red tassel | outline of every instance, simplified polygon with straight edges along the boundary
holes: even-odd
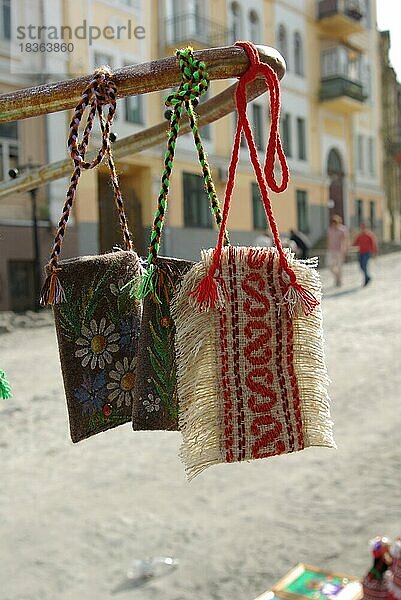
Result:
[[[305,316],[309,316],[319,304],[319,302],[309,290],[305,290],[297,281],[289,283],[283,298],[283,302],[287,305],[291,317],[296,309],[297,305],[301,304]]]
[[[300,301],[304,311],[305,317],[311,314],[315,308],[315,307],[319,305],[319,302],[310,291],[303,288],[300,284],[296,283],[294,286],[297,293],[298,298]]]
[[[190,297],[195,298],[199,305],[199,310],[208,311],[213,308],[223,306],[227,292],[224,280],[221,278],[216,278],[212,275],[208,273],[200,282],[194,290],[190,293]]]
[[[40,299],[40,303],[42,306],[60,304],[65,300],[65,293],[56,272],[61,269],[54,269],[47,277],[44,283],[41,293]]]

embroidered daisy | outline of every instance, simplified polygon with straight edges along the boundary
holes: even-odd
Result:
[[[119,348],[116,343],[120,336],[116,333],[114,324],[111,324],[106,327],[106,320],[103,316],[98,325],[92,318],[89,327],[82,326],[81,331],[82,336],[76,340],[76,344],[83,347],[76,350],[75,356],[82,359],[82,366],[85,367],[90,363],[91,368],[94,369],[98,366],[102,370],[106,361],[109,365],[112,361],[112,353],[118,352]]]
[[[131,361],[126,357],[124,357],[122,362],[118,361],[115,364],[115,370],[110,371],[109,376],[114,380],[107,384],[107,388],[109,392],[108,398],[110,402],[117,401],[117,407],[121,407],[124,402],[127,407],[132,403],[136,375],[135,372],[137,359],[135,356]]]
[[[143,401],[143,405],[145,408],[147,412],[155,412],[159,411],[160,407],[161,399],[158,397],[154,398],[153,394],[149,393],[148,398]]]

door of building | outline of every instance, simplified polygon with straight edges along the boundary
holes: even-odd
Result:
[[[99,243],[101,253],[110,252],[114,246],[124,247],[117,209],[115,205],[112,185],[109,177],[99,173],[98,190],[99,220]],[[129,188],[129,183],[120,182],[122,190],[126,215],[129,227],[133,240],[136,251],[140,254],[145,253],[145,246],[141,203],[135,191]]]
[[[22,312],[35,309],[35,296],[34,273],[34,262],[29,260],[8,260],[8,267],[9,295],[9,305],[11,310],[15,312]]]
[[[327,164],[327,173],[330,178],[329,195],[329,215],[330,217],[336,214],[340,215],[344,221],[344,172],[341,157],[338,151],[332,148],[329,153]]]

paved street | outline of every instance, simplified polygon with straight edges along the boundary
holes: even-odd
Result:
[[[295,454],[243,464],[213,466],[188,485],[178,455],[179,433],[132,432],[129,424],[76,445],[70,443],[54,328],[19,330],[0,336],[0,366],[6,370],[14,388],[15,398],[0,403],[0,600],[156,600],[251,600],[270,586],[299,561],[361,577],[370,565],[368,540],[376,534],[401,535],[401,406],[401,254],[381,256],[372,263],[372,284],[363,289],[356,262],[346,265],[343,289],[332,288],[330,274],[323,271],[325,332],[337,450],[314,448]],[[173,556],[181,561],[174,573],[142,583],[125,578],[132,559],[150,556]]]

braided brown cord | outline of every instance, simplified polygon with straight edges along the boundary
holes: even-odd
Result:
[[[111,71],[107,66],[97,70],[93,79],[84,91],[81,99],[74,112],[70,125],[68,140],[68,148],[70,155],[74,162],[74,168],[67,193],[62,215],[59,222],[49,263],[50,272],[43,287],[40,300],[42,305],[60,303],[64,298],[64,292],[57,276],[58,266],[58,260],[68,220],[76,194],[77,186],[82,169],[87,170],[94,168],[100,163],[105,155],[107,156],[114,192],[114,197],[118,212],[126,250],[132,250],[133,248],[126,217],[110,144],[110,129],[116,109],[116,87],[113,81]],[[98,114],[102,136],[102,143],[96,157],[90,162],[84,161],[96,113]],[[81,143],[78,143],[79,126],[85,110],[89,105],[90,109]],[[106,120],[103,114],[103,105],[109,105]]]

